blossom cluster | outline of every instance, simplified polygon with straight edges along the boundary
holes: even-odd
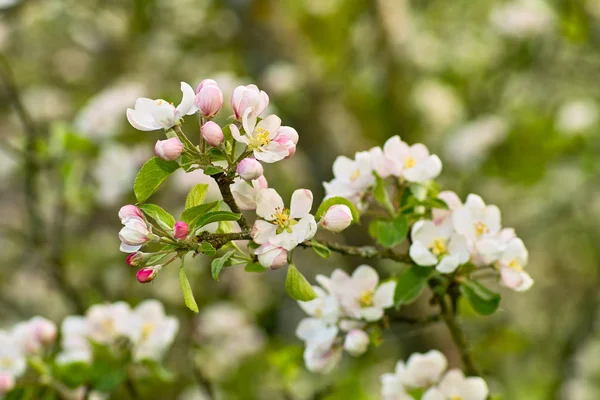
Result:
[[[382,319],[384,315],[384,310],[392,306],[396,281],[389,281],[380,283],[379,277],[375,269],[367,265],[361,265],[350,275],[337,268],[330,277],[317,275],[316,279],[322,287],[313,286],[318,298],[307,302],[298,301],[299,305],[310,317],[302,320],[297,327],[296,334],[306,345],[304,356],[305,364],[309,370],[317,372],[329,372],[341,358],[343,349],[353,356],[359,356],[366,352],[370,341],[369,336],[365,330],[372,324]]]
[[[414,352],[406,362],[398,361],[394,373],[387,373],[381,376],[382,388],[381,392],[383,400],[412,400],[420,398],[422,400],[452,400],[456,399],[467,400],[484,400],[488,398],[489,390],[486,382],[481,377],[465,377],[461,370],[457,369],[447,370],[448,363],[446,358],[440,351],[432,350],[424,354]],[[417,393],[423,393],[421,397],[415,397]]]

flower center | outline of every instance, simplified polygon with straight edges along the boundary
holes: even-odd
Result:
[[[272,216],[276,225],[278,225],[277,234],[279,234],[285,231],[292,234],[292,227],[298,223],[296,220],[290,217],[290,210],[286,208],[282,210],[277,207],[275,214]]]
[[[447,245],[447,239],[435,238],[430,246],[432,253],[438,257],[442,255],[447,254],[448,250]]]
[[[362,292],[359,300],[361,307],[369,307],[373,306],[374,302],[373,303],[374,290],[363,290]]]
[[[458,396],[454,395],[456,396],[452,396],[448,399],[451,400],[462,400],[462,397],[460,396]]]
[[[513,259],[508,263],[508,267],[518,272],[522,272],[523,271],[523,267],[519,261],[515,259]]]
[[[0,360],[0,367],[7,369],[11,368],[13,364],[13,360],[7,357],[5,357]]]
[[[476,234],[478,237],[483,235],[487,233],[489,233],[489,229],[485,223],[479,221],[475,223],[475,226]]]
[[[145,340],[146,339],[151,335],[154,330],[155,326],[153,324],[149,323],[145,323],[142,328],[141,333],[141,340]]]
[[[350,176],[350,180],[351,182],[355,182],[360,176],[361,175],[361,171],[358,169],[356,169]]]
[[[259,148],[267,145],[273,140],[269,137],[270,133],[270,132],[262,127],[258,127],[255,131],[254,137],[251,139],[250,146],[254,148]]]
[[[107,333],[112,333],[115,331],[114,322],[112,319],[108,318],[102,322],[102,326]]]
[[[408,156],[404,161],[404,168],[409,169],[409,168],[413,168],[417,163],[416,159],[413,157],[412,156]]]

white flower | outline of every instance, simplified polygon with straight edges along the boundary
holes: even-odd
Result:
[[[20,377],[25,371],[27,366],[26,361],[21,349],[8,332],[0,331],[0,375],[9,375],[13,377]]]
[[[240,178],[236,178],[231,186],[231,191],[236,203],[241,210],[256,210],[256,198],[259,191],[268,188],[266,177],[262,176],[257,179],[252,180],[250,184]]]
[[[340,347],[334,346],[334,342],[337,337],[339,331],[336,326],[328,324],[321,319],[309,318],[301,320],[296,330],[296,335],[305,342],[306,346],[304,354],[304,358],[306,366],[310,371],[327,373],[334,367],[341,358],[342,354]]]
[[[423,395],[422,400],[453,400],[457,399],[464,400],[484,400],[488,397],[489,391],[487,384],[481,377],[469,377],[465,378],[461,370],[453,369],[447,372],[438,386],[430,389]]]
[[[135,109],[127,108],[127,119],[134,128],[144,131],[151,131],[161,129],[168,129],[176,125],[183,116],[193,114],[198,111],[194,103],[195,93],[192,87],[185,82],[181,82],[181,90],[183,94],[181,103],[176,108],[173,104],[161,99],[154,100],[146,98],[140,98],[136,100]]]
[[[414,223],[411,233],[412,243],[409,250],[409,255],[418,265],[425,266],[435,266],[438,271],[444,273],[449,273],[453,272],[461,265],[465,263],[469,260],[470,256],[469,248],[465,236],[454,232],[451,224],[446,224],[436,225],[433,221],[427,220],[422,220]]]
[[[360,207],[362,203],[362,198],[365,193],[375,182],[375,178],[373,172],[370,152],[364,152],[357,152],[354,160],[344,156],[337,157],[333,164],[333,170],[334,178],[332,181],[323,183],[326,193],[326,197],[340,196],[348,199]]]
[[[434,155],[430,155],[428,150],[423,144],[417,144],[409,146],[404,142],[400,140],[400,136],[394,136],[386,141],[383,150],[377,147],[370,150],[374,170],[382,177],[387,177],[391,175],[398,177],[403,177],[410,182],[424,182],[432,179],[436,177],[440,174],[442,167],[442,163],[438,156]]]
[[[326,292],[318,286],[312,286],[317,296],[314,300],[303,302],[305,301],[298,301],[299,306],[310,316],[322,320],[327,323],[336,324],[340,316],[340,308],[339,303],[336,297]]]
[[[241,135],[237,126],[233,124],[230,125],[231,133],[235,140],[248,146],[248,150],[253,151],[254,157],[258,160],[268,163],[273,163],[281,160],[289,155],[289,146],[285,143],[277,141],[278,132],[281,126],[281,119],[275,115],[270,115],[257,123],[257,117],[250,108],[243,113],[242,124],[246,135]]]
[[[329,290],[337,295],[340,300],[340,304],[347,315],[352,318],[359,319],[363,319],[367,321],[376,321],[382,318],[384,313],[384,309],[391,307],[393,303],[394,292],[396,284],[394,281],[389,281],[379,285],[379,277],[375,269],[367,265],[360,265],[350,277],[344,272],[340,270],[336,270],[328,284],[330,286]]]
[[[469,194],[464,205],[453,213],[453,223],[455,231],[465,236],[472,245],[480,257],[483,263],[489,263],[498,260],[504,249],[504,244],[498,239],[497,235],[500,231],[501,227],[501,219],[500,210],[494,205],[486,205],[479,195]]]
[[[449,209],[432,208],[432,218],[435,225],[441,225],[445,223],[452,224],[452,220],[451,216],[453,212],[461,207],[462,203],[460,199],[456,193],[452,191],[443,191],[438,194],[437,198],[443,200],[447,204]]]
[[[124,222],[124,226],[119,233],[119,237],[121,241],[120,249],[122,252],[131,253],[140,249],[144,244],[150,240],[152,234],[148,225],[142,218],[136,217],[131,217]]]
[[[294,192],[292,196],[290,209],[284,208],[283,201],[277,192],[273,189],[260,190],[257,196],[257,215],[264,220],[256,220],[251,233],[253,239],[256,243],[261,244],[269,243],[275,246],[283,248],[287,250],[291,250],[301,243],[312,238],[316,232],[317,226],[314,217],[310,214],[313,198],[312,192],[305,189],[299,189]]]
[[[555,124],[555,128],[562,133],[570,135],[585,132],[597,124],[600,117],[599,113],[598,106],[593,99],[581,99],[583,100],[571,101],[561,106],[557,113]]]
[[[528,261],[528,252],[522,240],[518,238],[513,238],[507,243],[506,248],[497,263],[503,283],[508,287],[514,290],[521,292],[528,290],[533,284],[533,279],[523,270]]]
[[[260,116],[269,104],[269,98],[265,91],[259,90],[259,88],[255,85],[252,84],[244,86],[239,86],[234,89],[231,99],[231,103],[236,119],[238,119],[243,116],[248,109],[256,116]]]
[[[312,372],[329,373],[335,367],[342,357],[342,348],[338,346],[333,346],[329,348],[325,349],[313,346],[309,346],[305,349],[303,357],[307,369]]]
[[[52,343],[56,337],[57,330],[54,323],[42,317],[36,316],[27,321],[16,324],[11,330],[11,334],[14,340],[25,354],[31,354],[39,352],[43,347],[45,345]]]
[[[447,367],[447,360],[443,353],[437,350],[431,350],[426,353],[413,353],[407,360],[404,371],[403,382],[407,387],[422,388],[427,387],[438,382],[443,373]]]
[[[110,304],[97,304],[90,307],[86,313],[86,318],[88,325],[88,334],[91,339],[99,343],[110,343],[119,337],[125,337],[136,343],[140,333],[137,329],[137,325],[130,306],[123,301]]]
[[[360,356],[366,352],[370,341],[368,334],[362,330],[358,329],[353,330],[349,331],[344,341],[344,345],[343,346],[346,351],[353,356]]]
[[[159,360],[165,351],[172,343],[179,328],[179,324],[176,318],[166,316],[164,310],[162,303],[157,300],[146,300],[138,305],[133,311],[133,317],[138,319],[138,325],[139,333],[135,333],[138,338],[134,345],[133,356],[135,360],[150,359]]]
[[[405,381],[406,367],[403,361],[399,361],[396,365],[395,372],[383,374],[380,378],[380,381],[382,385],[381,393],[383,400],[415,400],[412,396],[407,393],[405,386]]]
[[[546,2],[538,0],[518,0],[512,2],[503,4],[495,8],[490,15],[490,19],[495,28],[503,35],[518,38],[534,37],[548,32],[553,27],[555,18],[553,12]]]
[[[67,364],[77,362],[83,362],[87,363],[91,361],[92,354],[88,338],[90,327],[86,318],[79,316],[67,316],[63,321],[61,325],[61,344],[62,352],[57,355],[56,362],[59,364]]]

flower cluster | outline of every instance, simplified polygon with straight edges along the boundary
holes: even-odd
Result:
[[[362,265],[355,270],[351,276],[339,269],[335,270],[329,278],[319,274],[316,278],[322,287],[315,286],[316,299],[306,302],[298,302],[300,306],[310,317],[302,320],[297,327],[296,334],[306,345],[304,356],[305,364],[310,371],[329,372],[341,358],[343,349],[353,356],[361,356],[367,349],[370,341],[369,336],[365,330],[372,324],[378,321],[384,316],[384,309],[393,306],[393,297],[396,283],[392,280],[380,284],[378,274],[373,268],[367,265]]]
[[[447,359],[442,353],[436,350],[432,350],[424,354],[415,353],[410,356],[406,363],[399,361],[396,366],[395,373],[387,373],[381,376],[382,389],[381,393],[384,400],[412,400],[416,399],[427,400],[483,400],[487,399],[489,392],[486,382],[481,377],[465,377],[460,369],[453,369],[447,370]],[[417,393],[423,393],[421,397],[417,397]]]

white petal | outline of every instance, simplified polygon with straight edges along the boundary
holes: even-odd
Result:
[[[454,228],[458,233],[466,236],[468,240],[475,240],[477,236],[476,233],[473,217],[470,209],[466,205],[456,210],[452,215],[452,219]]]
[[[396,281],[389,281],[381,284],[377,289],[374,295],[373,300],[375,307],[384,309],[391,307],[394,303],[394,294],[396,286]]]
[[[247,145],[249,142],[247,135],[241,135],[239,130],[237,126],[233,124],[230,124],[230,130],[232,135],[235,140],[239,142]]]
[[[266,163],[273,163],[282,160],[289,155],[289,150],[285,145],[277,142],[273,141],[266,145],[267,146],[262,146],[254,150],[254,156],[257,160],[262,161]]]
[[[290,214],[291,217],[296,219],[305,217],[309,214],[312,207],[313,199],[313,195],[311,191],[307,189],[297,189],[293,194],[291,199]]]
[[[458,256],[453,254],[443,257],[442,259],[436,267],[436,270],[440,272],[441,273],[452,273],[458,268],[459,264]]]
[[[150,114],[145,114],[139,111],[129,108],[127,110],[127,118],[130,124],[135,128],[139,130],[145,131],[149,131],[161,129],[160,125],[156,123]]]
[[[194,104],[195,96],[195,91],[190,85],[185,82],[181,82],[180,87],[183,94],[181,103],[177,106],[177,110],[180,116],[193,114],[198,110]]]
[[[137,246],[128,245],[122,242],[120,245],[120,251],[122,252],[129,253],[133,253],[139,250],[142,246],[143,245],[135,245]]]
[[[470,253],[466,237],[463,235],[454,233],[451,237],[449,241],[448,247],[449,253],[458,257],[458,261],[459,265],[466,263],[470,258]]]
[[[342,180],[346,181],[350,181],[350,176],[356,169],[355,162],[347,157],[343,156],[338,156],[333,164],[333,172],[335,177]]]
[[[418,162],[426,160],[429,156],[429,151],[427,147],[423,144],[419,143],[411,145],[410,148],[410,152],[411,156],[415,158]]]
[[[447,398],[440,390],[435,387],[428,389],[423,395],[421,399],[422,400],[447,400]]]
[[[428,220],[420,220],[415,223],[411,231],[411,238],[413,242],[421,242],[425,244],[429,244],[433,242],[436,238],[440,237],[437,226],[432,221]]]
[[[501,258],[502,261],[509,262],[513,260],[517,260],[523,266],[527,265],[528,259],[528,252],[522,240],[518,238],[515,238],[509,241],[503,254]]]
[[[255,243],[262,244],[269,242],[271,238],[275,237],[276,233],[277,226],[269,222],[262,220],[256,220],[253,226],[251,234],[252,238]]]
[[[499,238],[495,237],[485,238],[475,241],[475,248],[482,259],[484,263],[488,264],[499,260],[505,250],[506,246]]]
[[[257,117],[253,112],[252,108],[248,108],[244,111],[242,119],[242,125],[247,135],[254,136],[254,133],[256,126]]]
[[[501,215],[500,211],[498,207],[494,205],[490,205],[485,208],[485,216],[483,221],[489,229],[491,233],[496,233],[500,231],[501,227]]]
[[[384,313],[383,309],[374,307],[369,307],[365,308],[362,308],[360,312],[361,316],[361,318],[365,320],[370,322],[379,320],[383,317]]]
[[[366,265],[360,265],[352,274],[352,280],[358,290],[372,290],[376,288],[379,281],[379,277],[376,271],[373,267]]]
[[[263,119],[258,123],[257,128],[261,128],[269,132],[269,138],[274,139],[276,136],[279,129],[281,125],[281,120],[277,115],[271,114]]]
[[[421,266],[432,266],[438,263],[437,257],[421,242],[417,241],[411,245],[409,250],[409,254],[412,260],[417,264]]]
[[[277,211],[281,212],[284,208],[284,204],[282,199],[278,193],[274,189],[270,188],[265,190],[261,190],[257,195],[257,210],[256,208],[257,215],[266,220],[269,221],[273,220],[275,215]]]
[[[530,289],[534,282],[533,280],[528,273],[524,272],[521,272],[522,278],[523,281],[521,285],[516,288],[515,290],[519,292],[522,292],[526,291]]]

